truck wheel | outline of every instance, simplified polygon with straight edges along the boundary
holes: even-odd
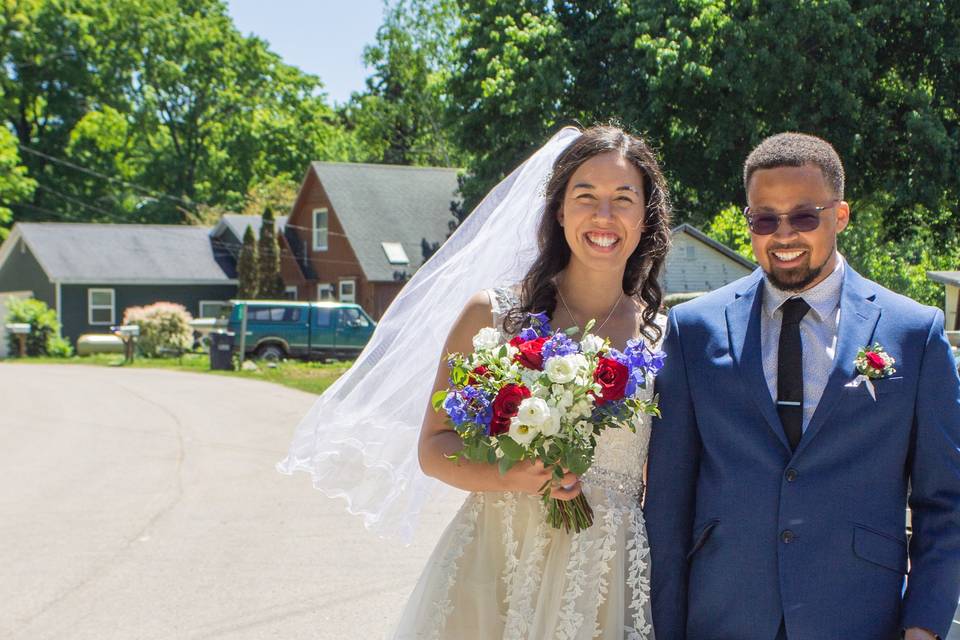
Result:
[[[278,362],[285,358],[286,354],[282,347],[274,344],[267,344],[259,348],[256,353],[258,359],[260,359],[272,362]]]

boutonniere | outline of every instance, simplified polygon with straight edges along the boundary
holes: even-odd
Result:
[[[845,386],[857,388],[864,383],[873,400],[876,401],[876,392],[872,381],[888,377],[897,372],[893,365],[897,362],[878,342],[871,347],[861,347],[854,361],[858,376]]]

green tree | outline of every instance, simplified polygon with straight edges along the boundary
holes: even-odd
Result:
[[[752,247],[749,228],[742,211],[737,205],[732,205],[723,209],[711,220],[709,226],[704,230],[707,235],[731,248],[741,255],[751,260],[755,260]]]
[[[27,169],[19,163],[19,156],[17,151],[16,140],[8,130],[0,128],[0,243],[7,237],[12,219],[12,212],[9,207],[10,204],[27,199],[31,196],[36,186],[36,182],[27,175]]]
[[[257,249],[257,241],[251,226],[247,226],[244,234],[242,246],[237,262],[238,284],[238,298],[246,300],[255,299],[258,293],[258,275],[259,271]]]
[[[364,63],[374,71],[366,82],[366,91],[354,95],[344,111],[368,160],[390,164],[448,166],[458,166],[464,158],[452,139],[452,134],[445,121],[448,99],[445,86],[449,80],[452,51],[452,39],[459,13],[458,5],[450,0],[401,0],[386,12],[383,25],[378,29],[376,43],[364,49]]]
[[[469,211],[492,186],[517,165],[561,125],[569,121],[564,100],[567,75],[566,54],[566,38],[547,0],[510,0],[494,3],[483,0],[469,0],[463,3],[456,52],[456,68],[449,81],[451,119],[455,125],[459,144],[472,158],[468,180],[463,183],[464,208]]]
[[[283,297],[285,289],[280,270],[280,256],[279,239],[275,231],[275,219],[272,211],[268,206],[262,214],[260,232],[257,247],[257,297],[264,299],[277,299]]]

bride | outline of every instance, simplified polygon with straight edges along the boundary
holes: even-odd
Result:
[[[404,611],[394,637],[469,639],[508,638],[653,638],[649,612],[648,549],[642,513],[643,475],[650,429],[649,417],[638,423],[636,432],[609,429],[600,435],[593,467],[581,478],[569,473],[550,489],[554,498],[569,500],[584,492],[594,511],[594,524],[578,534],[549,527],[538,492],[551,475],[541,464],[522,463],[501,476],[496,465],[450,461],[446,456],[460,449],[460,439],[428,405],[432,391],[448,387],[446,353],[472,351],[472,337],[483,327],[495,325],[507,336],[516,335],[529,313],[546,312],[554,328],[581,327],[595,318],[593,331],[621,349],[636,336],[657,344],[663,335],[663,317],[657,315],[662,296],[658,278],[669,244],[669,197],[655,155],[642,140],[611,125],[579,131],[566,128],[499,185],[402,291],[354,367],[323,396],[298,429],[288,457],[278,466],[282,472],[311,472],[317,489],[346,499],[350,510],[363,516],[369,529],[410,539],[420,507],[442,484],[471,492],[436,547]],[[465,302],[457,318],[447,308],[459,295]],[[427,385],[415,386],[427,367],[435,374]],[[410,418],[418,415],[419,438]]]

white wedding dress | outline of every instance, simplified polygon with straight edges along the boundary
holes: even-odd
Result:
[[[609,429],[600,436],[593,466],[582,478],[583,491],[594,512],[594,525],[579,533],[569,534],[548,526],[540,497],[526,494],[503,492],[472,492],[443,534],[409,600],[394,636],[395,640],[432,639],[480,640],[559,639],[647,640],[653,638],[649,601],[649,550],[641,506],[643,487],[642,473],[648,450],[651,423],[648,416],[634,433],[625,429]],[[518,303],[511,289],[490,290],[496,326],[501,327],[505,312]]]

